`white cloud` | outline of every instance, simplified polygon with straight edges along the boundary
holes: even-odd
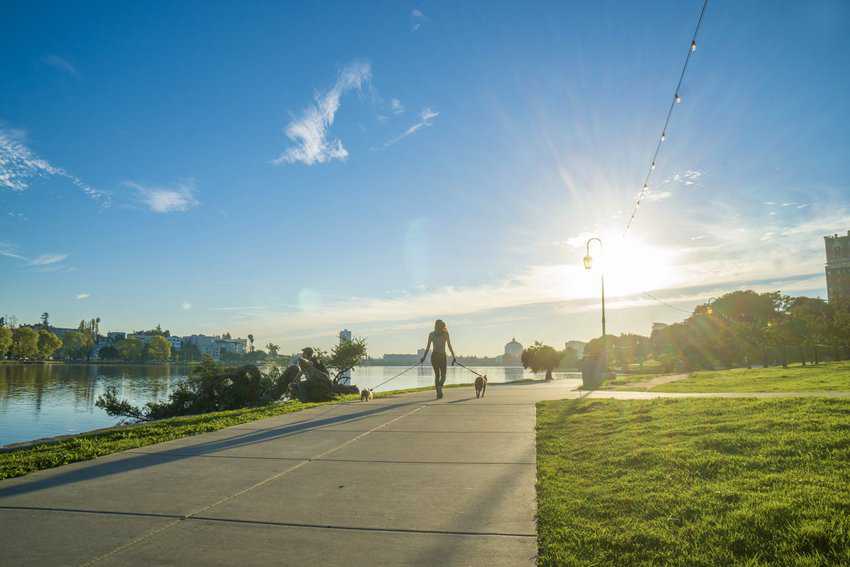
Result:
[[[192,304],[188,302],[184,302],[181,304],[181,308],[184,310],[189,310],[192,308]]]
[[[644,201],[653,202],[664,200],[672,196],[672,192],[668,191],[659,191],[647,190],[644,195],[643,198]]]
[[[29,260],[29,265],[34,266],[45,266],[55,264],[63,261],[69,256],[66,254],[44,254]]]
[[[42,272],[69,271],[73,270],[62,263],[68,258],[68,254],[61,254],[53,253],[43,254],[31,258],[19,252],[16,246],[7,242],[0,242],[0,256],[22,261],[32,270]]]
[[[696,170],[691,170],[689,169],[682,173],[676,173],[662,181],[661,185],[674,184],[678,184],[688,186],[695,185],[703,175],[703,172]]]
[[[297,145],[291,147],[274,160],[273,164],[294,163],[298,162],[308,165],[346,159],[348,154],[340,139],[328,139],[328,131],[333,124],[336,113],[339,109],[342,95],[350,90],[360,90],[371,78],[371,68],[368,63],[355,62],[346,66],[340,73],[334,86],[325,94],[317,93],[314,102],[306,108],[301,117],[290,122],[285,131],[288,138]]]
[[[417,9],[413,9],[410,14],[411,31],[415,32],[419,30],[423,24],[429,21],[429,19],[421,10]]]
[[[28,258],[18,253],[16,247],[9,243],[4,242],[0,242],[0,256],[21,260],[28,261]]]
[[[420,113],[419,120],[398,136],[388,141],[384,145],[385,148],[391,146],[405,138],[413,134],[420,129],[424,127],[429,127],[433,125],[433,120],[440,114],[434,111],[429,107],[425,107]]]
[[[98,191],[74,175],[69,173],[63,169],[52,165],[32,152],[23,142],[24,133],[18,130],[0,129],[0,188],[4,187],[13,191],[26,191],[32,178],[48,176],[59,176],[65,178],[91,198],[100,201],[103,206],[109,206],[109,198],[108,194]]]
[[[399,99],[395,98],[390,100],[390,110],[395,114],[399,114],[403,113],[405,109],[403,105]]]
[[[126,182],[125,185],[138,191],[141,201],[147,206],[150,211],[157,213],[184,212],[199,205],[199,201],[194,196],[196,190],[194,180],[181,181],[170,187],[164,186],[146,186],[133,182]]]
[[[42,60],[42,62],[63,72],[74,77],[79,77],[79,74],[75,66],[65,59],[53,54],[45,56]]]
[[[76,299],[79,300],[84,300],[89,298],[90,296],[90,294],[86,293],[81,293],[76,295]]]

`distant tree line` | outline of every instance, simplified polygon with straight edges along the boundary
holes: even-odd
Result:
[[[726,368],[758,364],[763,366],[778,365],[787,366],[789,362],[817,364],[824,359],[838,360],[850,357],[850,302],[838,300],[827,302],[819,298],[795,297],[775,292],[759,293],[748,290],[731,292],[695,308],[692,314],[683,321],[656,329],[649,337],[631,334],[594,339],[585,347],[585,356],[600,354],[605,343],[610,365],[622,368],[652,362],[667,371],[680,370]]]
[[[184,342],[180,349],[173,349],[170,341],[171,333],[158,325],[153,329],[135,332],[129,336],[102,347],[95,352],[95,347],[103,337],[99,331],[100,317],[81,321],[75,330],[62,333],[61,337],[53,332],[49,319],[49,314],[44,312],[40,323],[29,325],[17,325],[13,318],[0,317],[0,359],[25,360],[37,361],[55,359],[77,361],[88,361],[97,360],[133,363],[146,362],[201,362],[202,354],[195,343]],[[253,349],[253,335],[251,335],[251,345],[249,353],[222,353],[222,361],[230,363],[255,364],[265,361],[268,356],[276,357],[280,346],[273,343],[268,344],[269,353]],[[225,337],[229,338],[230,334],[226,332]]]

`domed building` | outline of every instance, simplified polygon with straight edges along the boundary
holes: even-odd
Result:
[[[514,338],[510,342],[505,345],[504,349],[503,364],[507,366],[514,366],[521,365],[521,357],[524,349],[523,345]]]

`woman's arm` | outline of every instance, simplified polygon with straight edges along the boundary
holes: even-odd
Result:
[[[430,350],[432,342],[432,337],[429,333],[428,340],[425,351],[420,361],[420,363],[424,363],[424,362],[427,357],[428,353]]]
[[[452,364],[454,364],[456,357],[451,343],[450,336],[447,335],[446,340],[447,338],[447,345],[452,355],[453,359]]]

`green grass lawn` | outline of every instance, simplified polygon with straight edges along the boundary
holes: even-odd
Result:
[[[312,403],[291,402],[254,408],[209,413],[162,420],[112,429],[95,433],[84,434],[0,453],[0,479],[19,477],[34,471],[51,468],[75,462],[83,461],[121,451],[208,432],[265,418],[304,410],[312,407],[358,400],[359,396],[349,395],[330,402]],[[433,390],[433,386],[412,389],[375,392],[375,398],[382,398],[407,393]],[[445,388],[472,387],[472,384],[451,384]]]
[[[568,400],[538,403],[537,429],[539,565],[676,565],[687,566],[850,565],[850,403],[832,399],[735,400],[711,399],[681,399],[644,401]]]
[[[738,369],[718,371],[701,371],[692,373],[686,379],[654,387],[651,391],[672,392],[743,392],[834,391],[850,391],[850,362],[837,362],[804,367],[797,364],[788,368],[774,367],[763,369]],[[628,389],[628,385],[617,389]]]

